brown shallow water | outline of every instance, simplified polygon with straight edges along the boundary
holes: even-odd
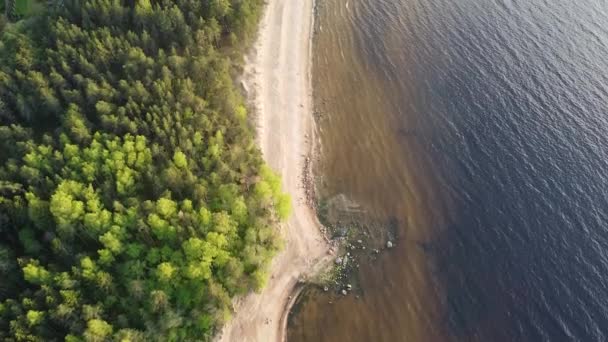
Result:
[[[341,193],[361,205],[370,217],[383,222],[397,222],[396,248],[382,252],[377,260],[362,260],[359,270],[360,296],[342,296],[313,289],[307,290],[289,322],[288,341],[399,341],[406,337],[413,341],[442,341],[446,339],[438,321],[442,319],[444,296],[433,274],[433,259],[423,246],[432,242],[435,235],[434,227],[442,226],[448,209],[439,192],[431,162],[426,156],[417,136],[425,135],[424,128],[417,124],[416,117],[400,106],[408,94],[392,89],[391,82],[385,75],[379,75],[364,57],[356,32],[358,6],[364,1],[331,0],[318,2],[315,29],[313,65],[314,98],[320,141],[320,161],[317,165],[320,198],[329,198]],[[386,36],[385,42],[390,42],[395,37]]]
[[[608,58],[607,1],[532,0],[524,1],[486,0],[319,0],[314,51],[314,97],[320,116],[317,121],[321,143],[321,161],[317,163],[320,179],[319,198],[349,198],[362,206],[378,231],[396,226],[397,247],[381,253],[376,261],[362,257],[351,295],[341,296],[335,291],[308,290],[290,319],[289,341],[587,341],[608,341],[608,160]],[[355,226],[350,221],[331,224]],[[321,200],[320,217],[327,207]],[[359,246],[352,253],[367,253]]]

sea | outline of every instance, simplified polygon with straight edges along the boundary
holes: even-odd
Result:
[[[584,0],[317,0],[315,7],[313,77],[316,124],[320,141],[317,168],[319,197],[330,198],[340,195],[359,204],[370,218],[394,226],[394,249],[383,248],[376,257],[362,258],[357,269],[357,291],[346,296],[311,285],[289,317],[288,342],[353,341],[608,341],[608,1]]]

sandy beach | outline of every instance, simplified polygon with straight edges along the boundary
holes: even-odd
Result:
[[[261,293],[252,293],[235,303],[235,315],[218,336],[218,341],[259,341],[268,342],[284,340],[288,312],[294,300],[300,279],[314,273],[328,258],[329,246],[319,229],[319,223],[305,191],[304,176],[310,166],[314,137],[311,91],[311,38],[313,19],[313,0],[269,0],[261,23],[258,39],[248,59],[244,77],[245,87],[256,112],[258,140],[266,161],[282,177],[284,189],[293,197],[293,212],[288,222],[281,227],[285,243],[284,249],[272,262],[269,282]]]

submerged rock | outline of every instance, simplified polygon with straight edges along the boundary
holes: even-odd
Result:
[[[361,206],[357,203],[351,200],[344,194],[339,194],[327,200],[326,205],[326,218],[329,222],[334,224],[340,222],[342,218],[348,218],[354,215],[361,215],[365,212]]]
[[[339,228],[338,230],[337,228],[336,235],[339,237],[346,237],[348,233],[348,229],[346,228]]]

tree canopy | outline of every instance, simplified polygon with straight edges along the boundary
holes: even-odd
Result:
[[[232,80],[240,48],[254,32],[263,0],[67,0],[52,2],[38,14],[4,28],[0,38],[0,280],[0,339],[16,341],[163,341],[208,340],[231,315],[231,298],[262,287],[269,262],[281,245],[276,223],[290,214],[290,198],[281,192],[280,179],[265,165],[254,142],[243,101]]]

